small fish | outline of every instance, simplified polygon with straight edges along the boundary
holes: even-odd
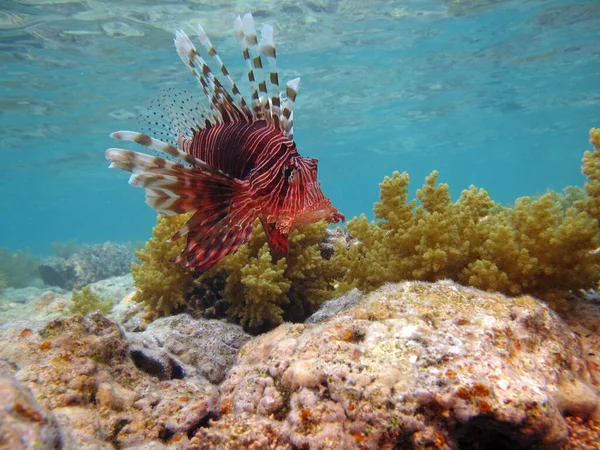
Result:
[[[235,35],[242,48],[251,87],[251,103],[247,103],[202,27],[198,27],[199,40],[214,63],[219,66],[222,77],[215,74],[184,32],[177,30],[174,42],[178,54],[199,82],[210,105],[208,111],[194,107],[167,108],[167,126],[173,135],[172,143],[161,141],[146,134],[129,131],[116,131],[111,137],[137,143],[175,158],[178,162],[142,153],[113,148],[105,151],[111,167],[133,172],[128,184],[145,188],[147,204],[163,215],[173,215],[194,212],[189,221],[172,237],[173,241],[187,234],[187,245],[174,262],[203,271],[210,269],[226,255],[234,252],[251,238],[255,219],[259,218],[272,248],[284,255],[288,253],[288,234],[295,225],[314,223],[323,219],[330,223],[346,220],[322,192],[317,177],[317,160],[299,156],[293,137],[293,110],[299,85],[299,77],[286,83],[285,93],[280,92],[273,28],[267,24],[263,27],[259,44],[253,17],[248,13],[242,18],[238,16],[234,23]],[[255,75],[263,72],[263,56],[269,61],[269,82]],[[220,79],[230,85],[228,90]],[[181,105],[186,105],[186,99],[182,99]]]

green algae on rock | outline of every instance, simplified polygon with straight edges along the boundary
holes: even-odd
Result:
[[[84,315],[97,311],[105,315],[109,314],[111,312],[113,304],[111,300],[105,299],[98,294],[92,291],[89,285],[78,291],[73,291],[71,299],[72,303],[70,310],[73,313]]]

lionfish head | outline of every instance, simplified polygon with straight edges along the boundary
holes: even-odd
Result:
[[[282,207],[278,214],[281,219],[278,224],[281,231],[288,232],[295,225],[301,225],[314,223],[324,219],[329,223],[336,223],[346,219],[332,204],[330,200],[323,194],[320,183],[317,178],[317,159],[292,156],[283,167],[283,176],[285,177],[287,189],[283,193]]]

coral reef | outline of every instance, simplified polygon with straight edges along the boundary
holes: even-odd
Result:
[[[596,250],[600,245],[600,229],[597,218],[600,214],[600,153],[597,149],[584,155],[584,172],[588,177],[586,199],[578,200],[580,192],[568,191],[564,194],[550,192],[535,198],[525,197],[517,200],[513,208],[496,206],[486,192],[472,186],[463,192],[457,201],[451,202],[448,184],[437,184],[437,171],[427,177],[424,187],[417,191],[417,200],[408,200],[409,175],[396,172],[381,183],[380,202],[375,204],[374,213],[377,222],[369,222],[364,215],[348,222],[347,230],[359,241],[353,245],[339,247],[332,259],[347,269],[342,283],[345,289],[356,286],[363,290],[372,290],[389,281],[412,280],[432,281],[449,278],[466,285],[513,295],[528,293],[550,300],[562,298],[571,290],[593,288],[600,278],[600,256]],[[592,130],[592,141],[596,146],[600,141],[600,133]]]
[[[92,291],[90,286],[86,286],[79,291],[73,291],[71,301],[72,299],[72,304],[69,310],[73,313],[84,315],[97,311],[105,315],[110,313],[113,305],[111,300],[103,299],[100,295]]]
[[[190,443],[201,449],[218,448],[276,448],[347,449],[405,448],[424,449],[495,448],[534,448],[559,449],[568,438],[568,427],[563,414],[593,420],[600,418],[600,390],[594,380],[600,368],[591,364],[577,337],[554,311],[542,302],[528,296],[509,298],[497,293],[487,293],[446,281],[437,283],[409,282],[389,285],[349,302],[352,306],[321,322],[313,324],[285,324],[252,340],[242,348],[236,364],[220,387],[220,418],[198,432]]]
[[[169,239],[187,219],[188,215],[159,218],[154,237],[138,255],[143,263],[133,267],[138,293],[135,300],[146,301],[149,319],[196,307],[208,317],[230,317],[252,332],[265,331],[285,321],[301,321],[317,309],[324,300],[357,287],[364,291],[373,290],[385,283],[406,280],[436,281],[442,279],[451,279],[463,284],[510,295],[531,294],[550,301],[557,307],[570,291],[595,288],[600,278],[600,227],[600,131],[593,129],[590,140],[597,150],[585,153],[583,171],[588,179],[585,189],[567,188],[562,194],[551,191],[539,196],[519,198],[511,208],[495,204],[486,191],[471,186],[453,203],[447,183],[438,183],[438,174],[435,170],[416,193],[416,199],[409,200],[409,175],[396,172],[381,183],[380,201],[374,207],[375,221],[371,222],[363,215],[348,222],[347,229],[353,240],[339,231],[328,233],[329,243],[324,243],[325,224],[321,223],[294,230],[290,235],[290,253],[284,258],[272,254],[258,221],[252,240],[195,281],[193,272],[169,263],[183,248],[183,242],[170,243]],[[330,242],[338,242],[336,252]]]
[[[131,265],[135,260],[134,252],[130,246],[108,242],[101,244],[76,246],[66,243],[63,248],[57,244],[53,245],[60,255],[55,256],[45,259],[39,269],[42,278],[46,284],[60,287],[67,290],[80,289],[89,284],[115,276],[119,276],[129,273]]]
[[[159,217],[151,239],[137,254],[142,263],[131,266],[137,292],[133,299],[146,304],[146,318],[150,320],[185,310],[199,312],[206,317],[229,317],[249,330],[257,332],[272,328],[285,320],[294,321],[302,320],[312,314],[324,300],[334,296],[334,280],[342,274],[334,263],[328,260],[330,249],[323,247],[327,224],[322,222],[295,229],[289,235],[290,250],[286,257],[279,257],[272,254],[259,221],[255,223],[252,239],[235,253],[226,257],[214,268],[200,275],[171,262],[181,251],[184,244],[183,240],[171,243],[170,239],[188,219],[189,215]],[[335,234],[330,235],[335,239],[340,238]]]
[[[155,318],[172,314],[186,305],[185,296],[193,284],[193,271],[171,262],[180,254],[185,245],[185,239],[180,239],[174,242],[171,241],[172,236],[185,224],[190,217],[190,213],[174,216],[158,216],[156,225],[153,229],[153,237],[146,243],[144,248],[135,253],[141,262],[140,264],[132,264],[131,269],[135,285],[138,290],[133,299],[146,304],[147,319],[151,320]]]
[[[228,448],[283,449],[355,449],[412,448],[416,450],[476,448],[569,450],[595,448],[600,420],[600,304],[595,300],[573,298],[564,316],[571,328],[544,303],[527,296],[509,298],[444,281],[435,283],[409,282],[388,285],[367,295],[355,290],[338,299],[328,301],[304,324],[286,324],[253,339],[238,326],[217,320],[195,319],[186,314],[157,319],[140,332],[123,333],[122,327],[96,313],[66,317],[71,303],[65,295],[48,291],[39,299],[15,305],[15,310],[0,316],[0,448],[29,449],[46,442],[48,447],[85,449],[168,450]],[[141,316],[141,304],[131,301],[131,276],[95,284],[95,291],[109,298],[124,297],[118,306],[135,306]],[[126,313],[112,316],[128,321]],[[63,317],[47,322],[58,313]]]

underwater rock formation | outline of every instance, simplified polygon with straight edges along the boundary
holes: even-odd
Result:
[[[141,333],[128,333],[129,340],[137,343],[136,350],[140,353],[140,357],[153,354],[166,361],[177,361],[181,366],[186,365],[216,385],[223,380],[227,372],[234,363],[239,350],[251,337],[238,325],[217,320],[195,319],[186,313],[175,316],[157,319],[153,322]]]
[[[54,449],[62,448],[63,441],[59,427],[55,417],[39,404],[27,390],[15,380],[13,376],[0,374],[0,424],[0,448],[14,450],[18,450],[31,448]],[[0,372],[4,371],[0,363]]]
[[[600,305],[594,300],[573,298],[563,320],[542,302],[528,296],[510,298],[443,281],[434,283],[412,282],[389,284],[367,295],[355,290],[328,302],[304,324],[283,324],[270,332],[251,339],[239,326],[218,320],[195,319],[186,314],[156,320],[140,332],[123,332],[120,326],[98,313],[58,318],[39,326],[42,319],[69,312],[69,299],[51,292],[33,304],[40,305],[40,317],[31,321],[38,329],[25,326],[28,322],[14,316],[0,325],[0,448],[21,449],[45,448],[94,450],[103,449],[303,449],[495,449],[550,449],[571,450],[596,447],[600,424]],[[111,289],[125,294],[132,279],[123,276],[99,289],[105,294]],[[136,306],[139,316],[144,313],[129,293],[120,304]],[[19,447],[12,444],[16,429],[23,438]],[[130,322],[130,315],[118,313],[113,318]]]
[[[97,313],[84,318],[79,315],[51,321],[40,332],[29,329],[11,328],[0,330],[0,362],[0,376],[13,377],[19,384],[15,389],[31,393],[43,407],[49,410],[60,426],[64,441],[68,443],[63,446],[47,446],[42,448],[100,449],[125,448],[143,444],[143,448],[151,448],[154,441],[159,446],[172,439],[174,443],[187,439],[187,433],[192,433],[216,411],[217,389],[202,377],[161,380],[137,368],[129,356],[129,345],[119,326]],[[14,414],[14,406],[6,403],[9,397],[1,397],[0,404],[4,411]],[[20,448],[37,448],[43,441],[37,441],[33,445]],[[6,448],[3,437],[0,432],[0,448]],[[33,413],[38,410],[23,403]]]
[[[68,290],[79,289],[91,283],[117,276],[121,276],[129,273],[131,265],[136,259],[132,248],[124,245],[108,242],[101,244],[80,246],[74,253],[64,256],[56,256],[45,259],[39,267],[40,275],[46,284],[63,288]]]
[[[464,448],[560,448],[567,440],[567,424],[562,414],[600,419],[600,391],[590,371],[598,371],[598,366],[588,365],[578,336],[545,304],[527,295],[512,299],[443,281],[435,283],[409,282],[387,285],[361,298],[357,305],[341,311],[332,318],[316,324],[285,324],[251,341],[242,348],[238,361],[221,387],[221,418],[199,432],[190,442],[202,448],[238,448],[254,445],[258,448],[302,448],[318,449],[437,448],[453,449]]]

